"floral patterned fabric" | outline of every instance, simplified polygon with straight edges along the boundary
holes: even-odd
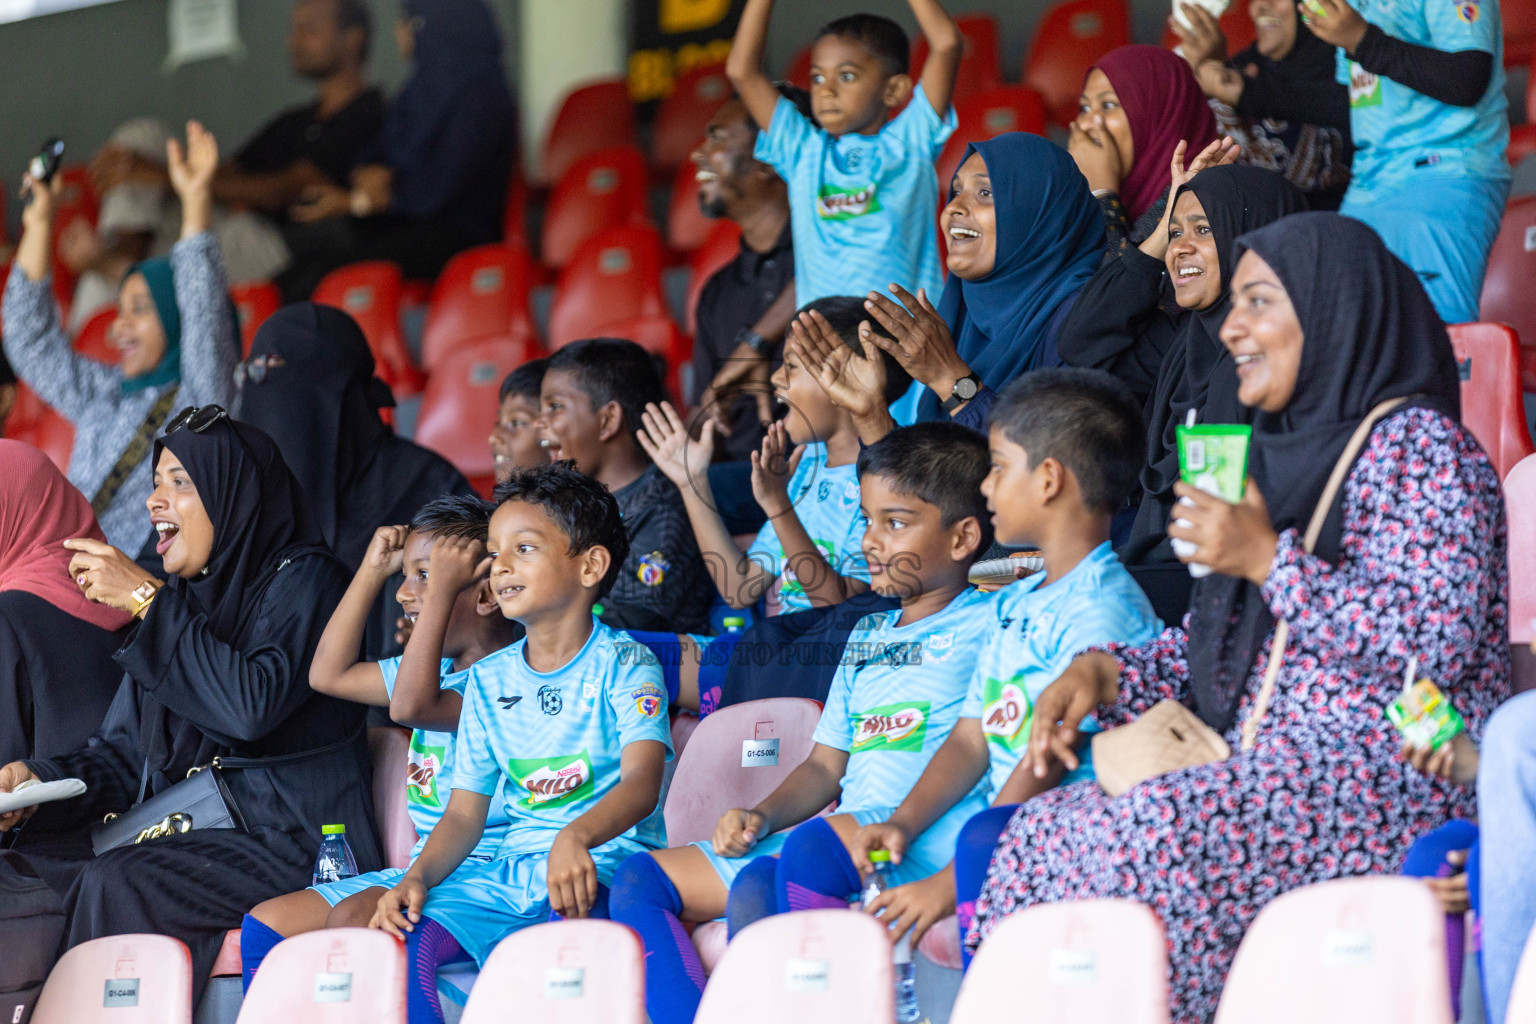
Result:
[[[1305,553],[1296,530],[1284,531],[1263,593],[1276,617],[1289,622],[1288,650],[1254,749],[1222,762],[1163,775],[1111,800],[1091,781],[1054,790],[1023,804],[998,842],[967,942],[974,949],[1006,915],[1034,904],[1076,899],[1131,897],[1152,907],[1167,929],[1173,1021],[1205,1022],[1213,1016],[1232,957],[1249,924],[1267,902],[1291,889],[1332,878],[1396,872],[1410,842],[1456,816],[1475,816],[1474,794],[1416,772],[1397,758],[1399,740],[1384,711],[1399,693],[1407,657],[1418,654],[1420,675],[1435,679],[1464,716],[1474,740],[1509,689],[1505,520],[1499,479],[1469,431],[1429,409],[1409,409],[1380,423],[1345,483],[1342,559],[1334,566]],[[1145,646],[1107,648],[1121,663],[1119,698],[1097,710],[1104,727],[1127,723],[1164,698],[1190,703],[1186,633],[1172,627]],[[1249,673],[1247,691],[1226,740],[1238,751],[1240,727],[1253,708],[1268,656],[1268,643]]]

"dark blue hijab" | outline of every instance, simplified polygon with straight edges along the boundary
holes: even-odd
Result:
[[[389,166],[406,169],[423,165],[442,128],[456,110],[460,96],[467,88],[495,88],[507,93],[501,61],[502,45],[496,21],[483,0],[404,0],[405,15],[413,22],[414,46],[412,60],[415,69],[391,105],[382,137]]]
[[[965,281],[951,273],[937,308],[954,337],[958,354],[984,383],[997,391],[1023,372],[1059,362],[1047,337],[1053,318],[1081,289],[1099,266],[1105,246],[1103,218],[1081,173],[1067,151],[1039,136],[1017,132],[969,145],[962,162],[976,151],[986,164],[994,197],[996,224],[996,263],[991,273],[978,281]],[[924,391],[918,419],[932,419],[940,417],[939,396]]]

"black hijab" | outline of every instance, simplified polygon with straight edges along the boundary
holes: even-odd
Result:
[[[1272,267],[1294,306],[1304,339],[1293,397],[1282,412],[1254,414],[1250,472],[1266,501],[1275,530],[1305,530],[1336,463],[1358,425],[1376,405],[1390,398],[1410,397],[1407,407],[1429,408],[1459,420],[1459,374],[1447,332],[1415,273],[1389,252],[1374,231],[1362,223],[1328,212],[1293,216],[1239,238],[1233,257],[1252,251]],[[1192,603],[1189,654],[1192,687],[1202,719],[1220,732],[1228,728],[1274,621],[1258,588],[1247,581],[1214,574],[1196,582]],[[1330,564],[1340,560],[1343,487],[1324,522],[1314,553]]]
[[[339,308],[304,302],[284,307],[263,323],[253,343],[251,358],[279,356],[283,365],[269,369],[261,383],[248,380],[242,391],[241,419],[260,428],[273,438],[301,487],[322,536],[346,565],[356,567],[377,527],[407,521],[425,501],[456,488],[463,480],[438,456],[396,437],[377,411],[395,403],[387,386],[374,376],[375,362],[363,333],[354,320]]]
[[[1175,428],[1184,423],[1189,410],[1195,408],[1200,423],[1249,423],[1252,414],[1237,401],[1237,377],[1230,357],[1218,334],[1231,306],[1230,281],[1235,262],[1234,247],[1237,238],[1286,216],[1306,210],[1306,199],[1297,187],[1274,171],[1243,165],[1229,165],[1203,170],[1174,194],[1174,203],[1185,190],[1194,194],[1203,208],[1215,240],[1221,280],[1221,294],[1208,308],[1187,313],[1160,369],[1149,412],[1147,462],[1141,474],[1145,494],[1158,502],[1161,512],[1147,527],[1155,537],[1166,531],[1173,486],[1179,475]]]

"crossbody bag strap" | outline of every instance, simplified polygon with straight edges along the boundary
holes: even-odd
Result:
[[[160,397],[151,408],[135,434],[103,481],[91,501],[93,511],[98,518],[109,508],[125,480],[149,452],[154,435],[167,420],[179,390],[178,384]]]
[[[1362,447],[1379,421],[1409,400],[1406,396],[1381,402],[1362,420],[1337,461],[1303,536],[1303,549],[1309,554],[1313,552],[1318,538],[1340,488],[1347,477]],[[1288,640],[1288,622],[1283,619],[1277,622],[1262,684],[1252,712],[1242,726],[1242,751],[1248,751],[1255,745],[1257,732],[1271,700]]]

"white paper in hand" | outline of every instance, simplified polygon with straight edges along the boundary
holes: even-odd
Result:
[[[1172,0],[1172,14],[1175,21],[1183,28],[1187,30],[1192,28],[1183,9],[1186,4],[1192,4],[1203,8],[1211,14],[1213,18],[1219,19],[1226,11],[1230,5],[1229,0]]]
[[[77,777],[46,782],[31,781],[23,783],[14,791],[7,793],[0,793],[0,814],[6,813],[54,801],[76,797],[86,792],[87,785]]]

